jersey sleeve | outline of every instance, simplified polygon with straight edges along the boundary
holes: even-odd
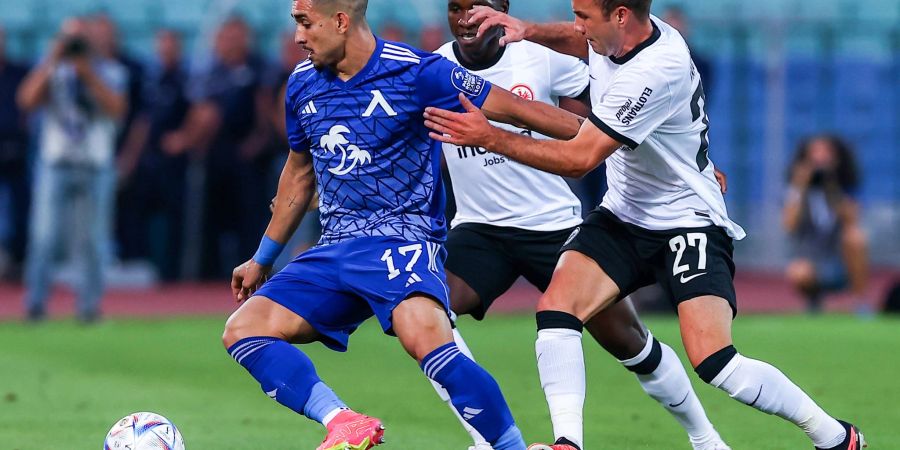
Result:
[[[285,111],[286,129],[289,145],[291,150],[300,152],[308,150],[310,146],[308,142],[307,136],[299,120],[296,107],[296,87],[289,80],[287,92],[285,96]]]
[[[548,50],[549,56],[548,60],[549,66],[549,71],[552,95],[556,97],[564,97],[575,98],[582,94],[589,86],[590,79],[588,66],[581,60],[575,57]]]
[[[637,147],[656,129],[669,118],[670,112],[671,94],[666,76],[659,71],[648,70],[639,66],[633,66],[629,69],[618,72],[599,102],[592,105],[592,111],[589,118],[593,124],[615,140],[633,149]]]
[[[480,109],[493,86],[488,81],[481,77],[471,73],[464,68],[439,55],[434,54],[421,59],[420,68],[417,78],[417,87],[421,108],[434,107],[459,112],[464,112],[457,95],[461,92]]]

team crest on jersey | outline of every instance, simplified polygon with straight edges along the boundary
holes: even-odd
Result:
[[[513,93],[526,100],[534,101],[535,96],[533,90],[527,85],[523,84],[516,84],[509,90]]]
[[[462,92],[471,96],[476,96],[480,95],[484,88],[485,84],[485,80],[481,77],[473,74],[461,67],[455,67],[451,73],[451,80],[454,86],[455,87]]]
[[[349,141],[344,135],[351,132],[348,128],[342,125],[335,125],[330,129],[328,134],[321,137],[320,142],[320,148],[332,154],[336,154],[339,149],[342,155],[340,163],[337,167],[329,168],[328,171],[336,175],[345,175],[357,167],[370,163],[372,159],[369,152],[361,149],[357,146],[349,143]]]

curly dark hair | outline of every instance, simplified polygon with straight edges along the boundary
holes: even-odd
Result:
[[[816,141],[824,141],[835,151],[837,159],[836,170],[837,181],[841,188],[846,191],[850,191],[854,190],[858,187],[860,180],[860,176],[858,166],[854,154],[855,152],[852,146],[844,139],[836,135],[826,133],[809,136],[801,140],[798,145],[787,175],[789,180],[797,166],[807,158],[812,143]]]

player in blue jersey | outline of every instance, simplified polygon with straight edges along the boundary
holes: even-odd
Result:
[[[569,137],[576,135],[582,119],[538,102],[529,108],[523,99],[492,85],[442,57],[376,38],[365,21],[366,0],[294,0],[291,12],[297,23],[295,41],[311,54],[290,76],[286,97],[286,120],[291,151],[279,182],[273,215],[255,256],[235,269],[231,286],[238,302],[245,301],[227,322],[222,340],[230,355],[258,381],[265,393],[283,405],[325,425],[329,432],[318,450],[367,449],[383,441],[382,422],[350,410],[318,376],[310,359],[291,343],[321,342],[338,352],[346,350],[349,337],[362,322],[375,315],[386,333],[396,335],[407,352],[419,362],[426,375],[448,390],[454,407],[496,450],[526,448],[496,381],[484,370],[460,352],[452,338],[442,243],[445,237],[444,194],[439,171],[441,144],[431,139],[420,117],[428,105],[460,110],[458,95],[463,94],[494,119],[533,124],[549,117],[548,125],[535,130],[550,136]],[[266,282],[271,265],[300,221],[312,197],[314,186],[318,189],[323,234],[319,245],[301,255]]]

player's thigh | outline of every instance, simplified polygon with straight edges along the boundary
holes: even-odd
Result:
[[[546,291],[549,285],[560,256],[560,251],[570,236],[577,232],[574,227],[561,230],[553,231],[527,231],[523,230],[517,233],[517,240],[512,251],[516,265],[522,276],[542,292]]]
[[[335,351],[346,351],[350,336],[360,324],[372,316],[372,311],[368,304],[357,295],[344,289],[341,284],[340,273],[348,258],[347,243],[312,248],[298,257],[265,283],[254,295],[265,298],[279,307],[271,307],[278,315],[293,318],[277,324],[287,330],[286,339],[293,341],[308,342],[314,338]],[[255,325],[252,320],[242,322],[258,328],[265,327],[265,322]],[[300,335],[290,336],[298,330],[291,326],[300,323]],[[309,333],[310,326],[316,333]]]
[[[425,356],[429,351],[452,341],[449,316],[450,312],[448,287],[443,268],[447,253],[440,243],[425,241],[408,241],[396,238],[371,237],[356,239],[346,257],[341,276],[343,287],[365,301],[370,312],[375,315],[386,334],[398,336],[409,353],[419,359]]]
[[[549,286],[538,302],[537,311],[562,311],[576,316],[583,322],[587,322],[600,311],[615,301],[620,291],[617,285],[598,264],[595,260],[577,251],[572,250],[564,252],[561,256]]]
[[[729,301],[723,298],[709,295],[695,298],[679,303],[678,310],[682,338],[685,349],[692,366],[696,367],[711,355],[726,347],[732,345],[732,330],[733,311]]]
[[[712,226],[695,229],[681,229],[654,236],[652,240],[657,242],[662,251],[662,255],[654,261],[654,271],[659,282],[667,293],[676,309],[680,303],[700,297],[711,296],[725,299],[731,307],[734,316],[737,312],[737,302],[733,279],[735,273],[732,239],[719,227]]]
[[[479,224],[462,224],[450,231],[446,244],[447,258],[445,264],[450,291],[450,302],[452,310],[457,314],[470,314],[478,320],[483,318],[495,299],[508,290],[519,276],[513,262],[506,253],[503,244],[506,238],[500,228]]]
[[[296,343],[306,343],[314,341],[319,335],[310,323],[287,308],[263,296],[253,296],[241,305],[229,318],[226,323],[222,341],[227,349],[242,339],[259,336],[273,337]]]
[[[608,211],[599,208],[588,215],[583,224],[575,229],[564,243],[560,257],[548,288],[538,303],[538,311],[563,311],[574,315],[585,322],[617,300],[652,281],[652,271],[637,252],[632,237],[625,226]]]
[[[645,348],[648,332],[637,313],[630,298],[626,298],[605,309],[590,319],[585,326],[594,339],[608,352],[619,360],[629,359],[635,357]]]
[[[423,295],[414,295],[400,303],[394,310],[392,315],[393,331],[408,354],[418,361],[422,361],[427,355],[436,349],[453,341],[451,326],[445,309],[439,300]]]

